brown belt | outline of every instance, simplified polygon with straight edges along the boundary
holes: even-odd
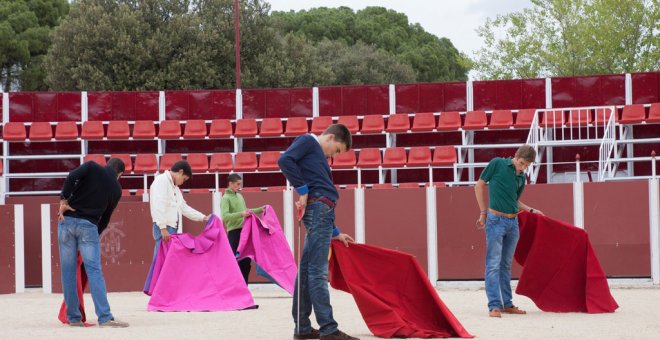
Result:
[[[519,214],[517,213],[511,214],[500,212],[490,208],[488,208],[488,211],[494,214],[502,216],[509,218],[514,218]]]
[[[308,199],[307,204],[310,204],[316,201],[319,201],[329,206],[329,207],[334,209],[336,205],[336,203],[329,199],[323,196],[319,197],[315,197]]]

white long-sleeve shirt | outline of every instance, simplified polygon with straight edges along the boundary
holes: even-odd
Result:
[[[189,206],[185,201],[179,188],[174,183],[169,170],[161,174],[156,176],[150,188],[150,209],[153,222],[157,224],[160,229],[164,229],[168,226],[173,227],[177,227],[179,212],[188,218],[195,221],[202,221],[205,215]]]

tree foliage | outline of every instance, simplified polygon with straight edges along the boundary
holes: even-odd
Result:
[[[481,78],[492,79],[529,78],[552,76],[572,76],[607,73],[620,73],[658,70],[660,66],[660,37],[658,33],[660,18],[657,0],[533,0],[531,8],[490,19],[477,31],[484,40],[484,47],[478,51],[475,67]]]
[[[19,87],[23,90],[40,90],[45,89],[43,78],[44,72],[42,66],[43,57],[46,53],[50,44],[49,34],[52,28],[58,25],[60,18],[68,12],[68,2],[64,0],[0,0],[0,77],[4,91],[8,91]]]

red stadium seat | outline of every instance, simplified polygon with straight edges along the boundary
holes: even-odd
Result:
[[[332,117],[328,116],[320,116],[318,117],[314,117],[312,121],[311,132],[312,133],[316,134],[320,134],[324,132],[326,128],[330,126],[332,123]]]
[[[185,139],[204,139],[207,135],[207,128],[205,120],[187,120],[185,125],[183,137]]]
[[[57,123],[55,133],[55,140],[76,140],[78,137],[78,128],[76,122],[70,121],[63,121]]]
[[[412,131],[415,132],[433,131],[436,126],[435,115],[431,112],[424,112],[422,113],[416,113],[413,119]]]
[[[252,172],[256,170],[258,165],[257,162],[256,152],[238,152],[235,157],[234,167],[234,171],[239,172]]]
[[[643,104],[635,104],[633,105],[628,105],[624,106],[621,118],[619,121],[622,124],[638,124],[643,122],[646,118],[646,116]]]
[[[612,114],[612,110],[609,108],[597,108],[595,111],[594,117],[594,121],[595,125],[599,126],[606,125]],[[615,123],[619,122],[618,113],[615,109],[615,111],[613,114]]]
[[[83,162],[93,161],[102,166],[105,166],[106,164],[106,160],[104,155],[102,154],[88,154],[84,156]]]
[[[400,132],[407,132],[410,128],[410,120],[408,114],[393,114],[388,117],[388,119],[386,131],[391,133]]]
[[[151,174],[155,173],[158,169],[158,164],[157,159],[155,154],[137,154],[136,157],[134,167],[134,172],[138,174]]]
[[[121,159],[124,163],[125,167],[125,173],[127,174],[133,171],[133,163],[131,158],[129,154],[113,154],[109,157],[112,158],[117,158]]]
[[[541,126],[550,128],[555,127],[562,127],[566,121],[565,118],[565,114],[563,110],[552,110],[543,112],[540,123]]]
[[[534,117],[536,113],[536,109],[522,109],[524,110],[519,110],[516,116],[516,121],[514,125],[515,128],[530,128],[532,124]]]
[[[333,169],[349,169],[355,167],[356,162],[356,158],[355,151],[352,149],[345,152],[335,155],[333,159],[332,166]]]
[[[289,117],[286,122],[285,136],[297,136],[305,134],[309,132],[307,120],[305,117]]]
[[[23,141],[27,138],[25,126],[22,122],[8,122],[4,124],[3,131],[3,139],[7,141]]]
[[[380,115],[365,115],[362,122],[362,127],[360,131],[363,134],[367,134],[382,133],[384,129],[384,118]]]
[[[487,124],[487,117],[485,111],[471,111],[466,113],[465,122],[463,125],[463,129],[468,130],[475,130],[484,129]]]
[[[165,170],[169,170],[173,165],[175,163],[183,159],[181,154],[179,153],[170,153],[166,154],[163,154],[160,159],[159,172],[164,172]]]
[[[275,171],[279,170],[278,160],[280,157],[280,151],[265,151],[260,154],[258,171]]]
[[[407,159],[406,152],[405,148],[401,147],[394,147],[390,148],[386,148],[384,153],[383,160],[383,167],[403,167],[406,163]]]
[[[436,146],[434,151],[432,165],[437,166],[447,166],[452,165],[457,162],[457,155],[454,146],[449,146]]]
[[[206,154],[202,153],[191,153],[187,155],[186,159],[190,165],[193,172],[196,173],[204,173],[208,171],[209,167],[209,160]]]
[[[496,110],[491,113],[490,121],[489,126],[488,124],[489,129],[503,129],[510,128],[513,124],[513,115],[511,110]]]
[[[591,111],[587,109],[577,109],[569,111],[569,115],[568,124],[574,126],[585,126],[591,123]]]
[[[358,117],[356,116],[340,116],[338,119],[337,123],[340,124],[345,125],[349,131],[353,134],[357,133],[359,130],[359,124]]]
[[[131,194],[130,189],[122,189],[122,196],[131,196]]]
[[[441,112],[438,120],[437,131],[447,131],[456,130],[460,129],[461,125],[461,120],[459,112],[453,111],[448,112]]]
[[[176,139],[180,138],[182,133],[180,121],[178,120],[165,120],[160,122],[159,129],[158,137],[161,139]]]
[[[418,167],[423,166],[427,166],[431,164],[431,151],[429,147],[421,146],[423,147],[412,147],[409,152],[407,166],[414,166]]]
[[[280,136],[283,132],[282,122],[280,118],[264,118],[261,123],[259,134],[259,136],[263,137],[276,136]]]
[[[0,160],[0,176],[2,176],[3,172],[3,162],[1,158]]]
[[[381,151],[377,148],[365,148],[360,150],[357,166],[361,168],[373,168],[381,166]]]
[[[30,127],[29,138],[32,141],[50,141],[53,136],[53,131],[50,123],[46,122],[33,122]]]
[[[655,123],[660,122],[660,103],[653,103],[650,108],[649,110],[649,114],[647,119],[647,123]]]
[[[130,135],[130,130],[129,125],[127,121],[110,121],[108,125],[107,136],[108,139],[129,139]]]
[[[227,138],[231,137],[232,133],[232,127],[230,119],[216,119],[212,120],[209,132],[209,138]]]
[[[81,138],[87,140],[103,139],[105,135],[104,130],[103,123],[100,121],[84,121],[82,127],[81,134]]]
[[[255,119],[240,119],[236,121],[236,127],[234,133],[234,137],[242,138],[247,137],[255,137],[257,134],[257,123]]]
[[[209,166],[209,171],[214,172],[228,172],[232,170],[233,164],[232,157],[230,153],[215,153],[211,155]]]
[[[156,137],[155,126],[154,121],[150,120],[139,120],[135,122],[133,128],[133,139],[152,139]]]

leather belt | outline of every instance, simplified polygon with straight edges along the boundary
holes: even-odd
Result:
[[[500,212],[490,208],[488,208],[488,211],[492,213],[497,215],[502,216],[509,218],[514,218],[519,214],[517,213],[511,214]]]
[[[336,205],[333,201],[323,196],[319,197],[315,197],[308,199],[307,204],[310,204],[316,201],[319,201],[334,209]]]

